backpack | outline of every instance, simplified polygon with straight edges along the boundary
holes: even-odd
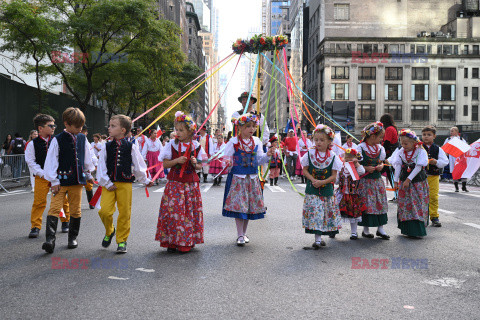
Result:
[[[21,138],[16,138],[13,143],[14,143],[12,150],[12,153],[15,154],[24,154],[25,146],[24,140]]]

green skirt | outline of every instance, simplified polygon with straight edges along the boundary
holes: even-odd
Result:
[[[398,221],[398,227],[401,231],[401,235],[402,234],[409,236],[418,237],[422,237],[427,235],[426,231],[425,224],[423,221],[415,220],[412,220],[408,221]]]
[[[315,230],[305,229],[305,233],[312,234],[322,235],[326,235],[330,236],[331,235],[335,235],[339,233],[339,231],[338,230],[334,231],[325,231]]]
[[[365,214],[365,212],[362,216],[362,221],[358,223],[359,226],[372,227],[376,227],[386,225],[388,221],[388,217],[387,214],[373,215],[375,214]]]

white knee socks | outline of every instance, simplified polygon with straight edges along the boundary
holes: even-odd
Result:
[[[351,224],[351,233],[353,234],[357,234],[357,222],[353,222],[349,223]]]

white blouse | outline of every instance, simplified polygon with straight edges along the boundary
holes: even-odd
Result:
[[[360,154],[363,158],[362,150],[365,150],[365,152],[368,156],[368,150],[367,145],[365,142],[361,142],[356,148],[356,149]],[[379,144],[376,146],[380,148],[380,155],[379,160],[381,161],[385,160],[386,156],[386,153],[384,147]]]
[[[347,149],[357,149],[358,145],[353,142],[352,141],[352,146],[350,147],[346,144],[348,143],[343,144],[342,148],[346,150]],[[344,153],[343,149],[342,152]]]
[[[256,147],[257,146],[258,146],[256,155],[257,159],[258,165],[261,165],[269,162],[269,158],[266,153],[263,152],[263,145],[259,138],[254,136],[253,135],[253,139]],[[234,137],[230,139],[230,141],[225,145],[224,156],[228,159],[230,159],[230,165],[233,165],[233,159],[235,152],[234,144],[235,145],[239,143],[238,137]],[[246,178],[246,175],[236,174],[234,175],[241,178]],[[250,178],[253,179],[257,177],[257,175],[250,175]],[[248,152],[253,150],[244,150]]]
[[[161,141],[159,139],[155,139],[153,142],[150,138],[147,138],[145,143],[141,153],[142,153],[143,158],[145,159],[148,152],[154,152],[159,151],[161,152],[163,148]]]
[[[419,147],[414,151],[414,155],[409,163],[415,163],[415,168],[413,169],[408,177],[411,182],[415,177],[422,169],[424,167],[428,165],[428,154],[423,148]],[[402,165],[406,160],[404,150],[405,149],[401,148],[391,156],[388,160],[391,163],[395,170],[394,179],[395,182],[399,182]]]
[[[306,146],[305,144],[303,140],[303,139],[300,138],[299,141],[299,145],[300,151],[306,151],[312,147],[313,145],[311,141],[307,139],[305,139],[306,141]]]
[[[343,163],[339,157],[332,151],[330,151],[330,156],[323,163],[319,163],[315,158],[315,155],[316,149],[310,149],[308,153],[307,153],[301,158],[300,162],[303,168],[304,167],[308,167],[309,165],[309,157],[310,157],[312,164],[316,167],[320,169],[322,169],[327,167],[331,164],[332,160],[333,162],[332,170],[339,171],[343,168]],[[324,157],[326,153],[324,152],[319,152],[320,157]]]
[[[27,144],[25,152],[25,159],[31,173],[36,176],[43,177],[45,175],[44,171],[41,167],[36,161],[34,144],[32,139],[32,141]],[[44,139],[44,138],[40,136],[47,144],[50,138],[48,139]]]
[[[180,153],[184,153],[188,150],[187,149],[190,144],[189,142],[185,145],[184,143],[175,143],[175,139],[172,139],[164,146],[159,156],[158,161],[162,162],[165,160],[172,160],[172,154],[171,150],[172,146],[178,153],[179,149],[179,144],[181,145]],[[200,150],[196,157],[198,161],[206,160],[207,156],[203,148],[200,148]],[[193,149],[192,151],[196,149],[200,146],[199,142],[195,140],[192,141],[193,145]]]

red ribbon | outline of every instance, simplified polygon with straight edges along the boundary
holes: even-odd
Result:
[[[95,206],[96,206],[97,203],[101,195],[102,191],[102,187],[98,187],[94,195],[89,203],[90,205]]]

